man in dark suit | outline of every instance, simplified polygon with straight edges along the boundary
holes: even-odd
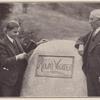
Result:
[[[32,47],[28,46],[28,47],[22,44],[21,41],[16,37],[19,35],[20,27],[19,23],[17,21],[13,20],[12,20],[8,22],[5,28],[5,34],[4,39],[0,40],[0,90],[1,96],[19,96],[20,94],[21,87],[24,73],[25,69],[27,65],[27,53],[25,53],[31,50],[29,49],[34,49],[38,46],[37,45],[42,43],[45,42],[44,40],[37,43],[31,41],[30,45],[34,47]]]
[[[95,9],[97,10],[93,10],[90,14],[89,21],[91,25],[92,29],[89,33],[84,36],[79,38],[75,45],[75,46],[78,50],[79,54],[83,57],[83,64],[82,68],[86,76],[87,82],[88,96],[100,96],[100,9]]]

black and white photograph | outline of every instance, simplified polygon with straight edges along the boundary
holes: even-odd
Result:
[[[56,2],[58,1],[52,2],[26,2],[0,2],[0,97],[7,97],[40,98],[76,98],[100,97],[100,2],[64,2],[66,1],[60,2]]]

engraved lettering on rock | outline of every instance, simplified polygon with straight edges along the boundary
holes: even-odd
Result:
[[[67,57],[58,56],[54,57],[56,56],[39,56],[38,65],[37,70],[37,74],[41,76],[50,76],[65,77],[71,77],[72,75],[72,71],[73,61],[73,57],[69,57],[65,56]]]

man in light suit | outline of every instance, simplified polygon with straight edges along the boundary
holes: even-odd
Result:
[[[88,96],[100,96],[100,9],[96,9],[92,11],[91,11],[89,19],[89,21],[91,25],[92,29],[89,33],[82,37],[80,37],[76,43],[75,47],[77,48],[79,53],[83,58],[83,64],[82,68],[86,76],[87,82]]]
[[[5,35],[3,40],[0,40],[0,90],[1,96],[19,96],[20,94],[21,87],[24,73],[25,69],[27,65],[27,53],[25,53],[31,50],[29,49],[34,49],[38,46],[37,45],[41,44],[41,43],[45,42],[44,40],[40,42],[37,43],[33,42],[33,45],[31,40],[31,45],[32,47],[30,48],[30,45],[29,48],[21,43],[21,41],[16,37],[19,35],[20,27],[19,23],[15,20],[12,20],[8,22],[5,28]]]

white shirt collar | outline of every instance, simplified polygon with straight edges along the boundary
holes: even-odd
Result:
[[[94,33],[95,35],[98,34],[99,30],[100,32],[100,27],[98,27],[95,31]]]
[[[8,39],[13,43],[13,39],[7,34]]]

